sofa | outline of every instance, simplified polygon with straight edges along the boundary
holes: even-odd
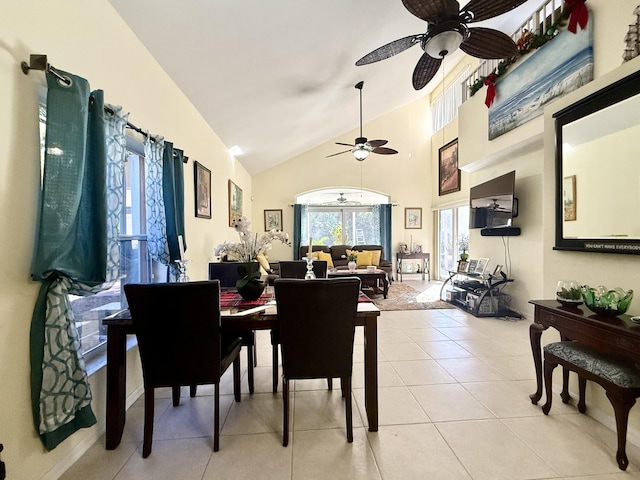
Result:
[[[380,251],[380,259],[377,267],[386,272],[390,282],[393,281],[393,265],[391,260],[385,258],[382,245],[358,245],[354,246],[346,245],[335,245],[331,246],[319,245],[312,245],[312,253],[317,252],[322,252],[331,256],[331,260],[335,269],[348,269],[347,250],[353,250],[358,252],[369,251]],[[307,254],[310,247],[301,245],[299,248],[299,258],[303,259]],[[320,258],[320,260],[325,260],[325,258]]]

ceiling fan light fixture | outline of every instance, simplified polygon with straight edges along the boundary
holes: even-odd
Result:
[[[442,31],[427,39],[424,46],[424,51],[432,57],[435,58],[442,58],[458,49],[464,38],[463,34],[458,31],[451,30],[447,31]]]
[[[356,160],[361,161],[365,160],[368,156],[369,155],[369,151],[365,148],[362,146],[357,146],[359,147],[353,150],[353,154]]]

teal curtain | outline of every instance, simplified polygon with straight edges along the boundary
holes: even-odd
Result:
[[[31,390],[34,425],[45,447],[51,450],[78,429],[97,423],[91,408],[91,395],[79,339],[67,294],[88,295],[109,287],[116,280],[119,257],[117,238],[122,201],[122,168],[124,157],[124,127],[127,121],[117,112],[112,119],[105,119],[103,95],[102,91],[89,92],[89,83],[83,78],[62,72],[71,82],[66,85],[47,72],[47,114],[44,165],[38,231],[32,278],[42,283],[32,318],[30,338],[31,350]]]
[[[148,135],[144,143],[145,163],[145,186],[147,241],[149,254],[152,260],[168,267],[171,261],[167,240],[165,211],[163,191],[163,155],[165,147],[163,137],[154,137],[153,142]]]
[[[380,237],[384,253],[386,260],[393,260],[392,241],[391,233],[392,233],[392,204],[379,204],[380,228]]]
[[[300,258],[299,254],[301,242],[302,232],[302,225],[303,209],[306,217],[306,206],[300,204],[296,204],[293,206],[294,210],[294,215],[293,238],[293,256],[294,260],[299,260]]]
[[[170,256],[170,264],[172,277],[176,279],[179,273],[175,261],[180,259],[178,236],[182,235],[184,248],[186,250],[187,246],[184,223],[184,185],[183,162],[184,155],[182,150],[173,147],[171,142],[166,141],[163,156],[163,191],[165,211],[167,244]]]

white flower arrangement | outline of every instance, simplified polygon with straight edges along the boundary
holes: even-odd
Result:
[[[240,238],[240,242],[234,243],[225,241],[217,246],[214,251],[214,255],[217,257],[224,255],[228,255],[241,262],[248,263],[256,260],[258,254],[264,254],[271,249],[273,241],[277,240],[286,245],[291,246],[288,234],[278,230],[273,229],[260,235],[252,233],[249,228],[250,223],[244,216],[234,221],[233,226]]]

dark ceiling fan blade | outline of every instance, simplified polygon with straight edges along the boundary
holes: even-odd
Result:
[[[341,152],[340,152],[326,156],[325,158],[327,158],[335,156],[349,152],[351,152],[351,150],[346,150]]]
[[[514,57],[517,53],[517,48],[515,42],[507,35],[497,30],[479,27],[469,28],[469,37],[461,43],[460,49],[471,56],[484,59],[500,59]]]
[[[377,147],[372,150],[372,153],[386,155],[395,154],[399,153],[395,150],[387,147]]]
[[[448,15],[458,16],[458,3],[454,0],[402,0],[402,2],[408,11],[417,17],[427,22],[435,18]]]
[[[386,140],[371,140],[366,143],[368,143],[370,147],[375,148],[380,147],[388,143],[388,141]]]
[[[437,59],[432,57],[426,53],[424,53],[418,62],[413,73],[413,86],[415,90],[420,90],[432,79],[439,69],[443,59]]]
[[[336,142],[335,143],[335,144],[345,146],[355,147],[355,145],[346,143]]]
[[[511,10],[526,2],[526,0],[470,0],[468,4],[462,9],[462,12],[471,12],[472,16],[471,22],[477,22],[498,16]]]
[[[380,61],[390,57],[396,55],[413,46],[420,43],[424,34],[420,34],[418,35],[412,35],[396,40],[376,49],[364,56],[356,62],[356,66],[360,66]]]

